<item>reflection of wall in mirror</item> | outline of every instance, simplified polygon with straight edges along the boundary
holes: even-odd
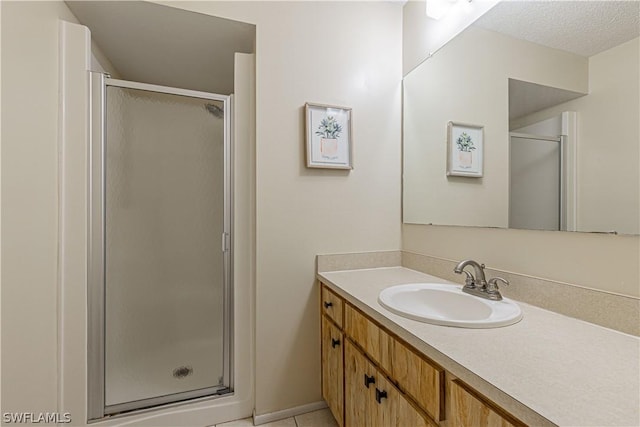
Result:
[[[436,20],[429,17],[425,14],[426,5],[424,0],[407,1],[403,8],[403,73],[405,74],[417,66],[428,57],[430,53],[436,52],[457,34],[496,5],[500,0],[490,0],[457,2],[449,12],[441,20]]]
[[[503,227],[508,227],[508,151],[509,137],[508,108],[508,77],[584,93],[588,90],[588,58],[546,47],[475,27],[471,27],[454,39],[435,55],[407,75],[404,80],[404,154],[403,158],[404,222],[408,223]],[[444,172],[446,155],[446,124],[450,120],[484,125],[484,177],[471,183],[465,178],[447,178]]]
[[[512,121],[510,129],[521,128],[517,132],[526,132],[532,129],[522,127],[547,119],[567,110],[576,111],[578,116],[578,158],[577,231],[615,232],[626,234],[640,234],[640,178],[638,160],[640,156],[640,135],[639,128],[640,106],[640,61],[639,57],[640,43],[637,38],[595,55],[589,58],[589,94],[585,96]]]

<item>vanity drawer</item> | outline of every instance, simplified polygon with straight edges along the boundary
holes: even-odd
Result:
[[[389,350],[390,341],[389,336],[374,323],[350,305],[345,305],[345,333],[353,339],[365,352],[370,358],[382,366],[384,370],[388,370],[391,361],[390,348]],[[386,365],[381,362],[383,353],[385,355]]]
[[[433,419],[439,421],[444,419],[444,380],[445,370],[430,362],[396,339],[392,339],[393,343],[393,351],[391,355],[392,364],[391,375],[397,382],[398,386],[407,394],[413,398]]]
[[[451,419],[450,424],[451,427],[463,427],[467,426],[488,427],[524,427],[525,425],[508,414],[460,381],[456,379],[449,382]]]
[[[344,304],[342,299],[338,296],[332,292],[324,285],[322,285],[321,296],[321,308],[322,312],[334,321],[338,326],[342,328],[343,324],[343,314]]]

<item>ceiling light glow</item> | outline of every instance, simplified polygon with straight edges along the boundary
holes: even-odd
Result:
[[[445,16],[457,1],[458,0],[426,0],[426,15],[432,19],[439,20]],[[472,0],[466,0],[470,3]]]

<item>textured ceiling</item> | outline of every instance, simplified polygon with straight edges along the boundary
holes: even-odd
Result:
[[[142,1],[66,1],[69,7],[81,23],[89,28],[93,39],[123,79],[167,86],[224,94],[233,93],[234,53],[238,52],[251,53],[254,49],[256,26]]]
[[[484,28],[543,45],[588,57],[640,36],[640,0],[622,1],[557,1],[502,1],[473,24]]]

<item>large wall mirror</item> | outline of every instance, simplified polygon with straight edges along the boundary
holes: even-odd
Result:
[[[500,3],[408,74],[404,78],[403,155],[403,222],[408,223],[636,234],[640,234],[640,1],[506,1]],[[482,129],[482,141],[477,141],[478,151],[456,163],[457,168],[474,168],[473,162],[482,159],[482,176],[447,174],[447,161],[459,151],[472,151],[473,136],[447,132],[449,122],[469,124]]]

